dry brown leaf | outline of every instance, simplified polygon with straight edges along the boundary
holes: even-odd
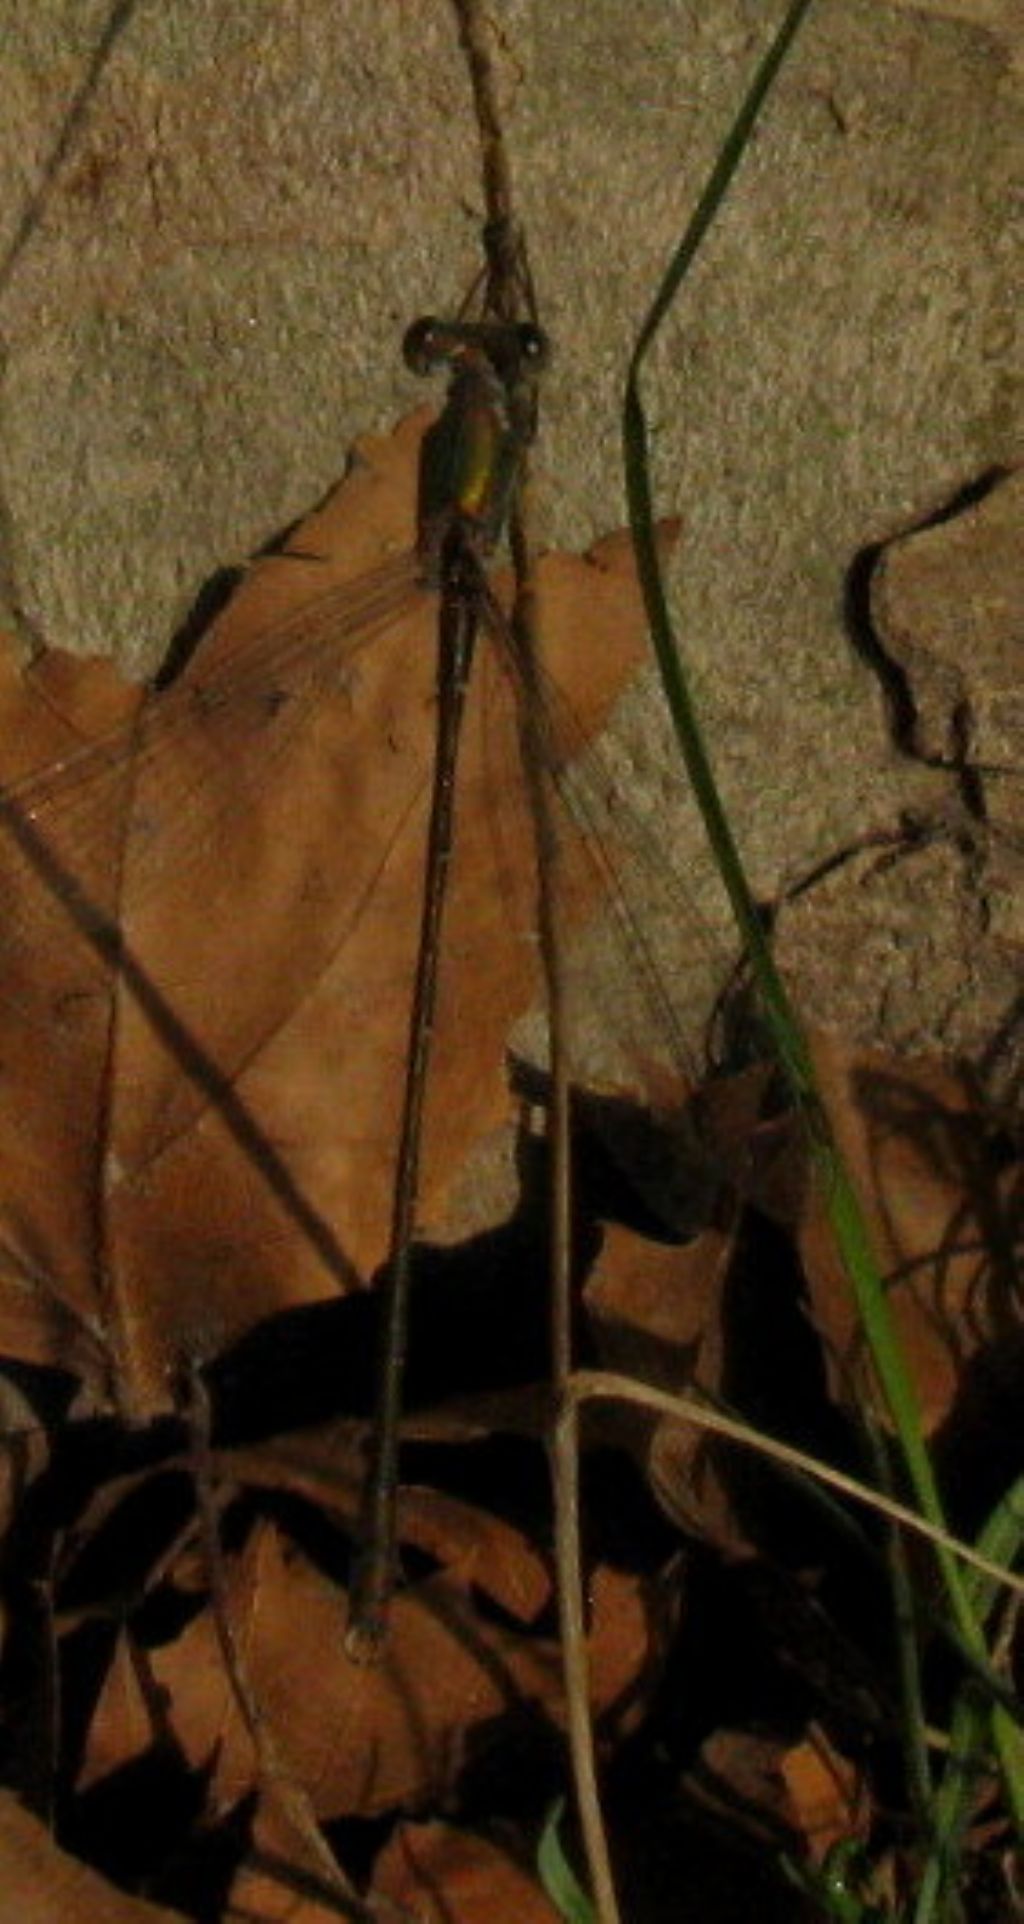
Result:
[[[303,1787],[320,1819],[373,1814],[401,1805],[432,1802],[453,1783],[472,1745],[497,1732],[506,1713],[528,1705],[558,1721],[561,1715],[561,1663],[555,1638],[528,1634],[478,1608],[466,1582],[446,1572],[407,1587],[394,1599],[387,1647],[377,1665],[354,1665],[343,1651],[348,1614],[345,1594],[270,1524],[257,1526],[243,1554],[229,1562],[223,1608],[244,1661],[246,1683],[292,1780]],[[147,1750],[155,1738],[152,1716],[155,1686],[175,1738],[192,1767],[209,1773],[210,1809],[218,1813],[258,1786],[252,1741],[239,1716],[209,1610],[204,1610],[174,1641],[140,1656],[152,1673],[145,1699],[125,1640],[111,1668],[92,1725],[81,1784],[85,1786]],[[641,1581],[600,1567],[591,1584],[590,1682],[595,1713],[628,1710],[657,1647]],[[474,1571],[474,1587],[486,1589],[486,1571]]]
[[[22,1807],[9,1791],[0,1790],[0,1924],[187,1924],[182,1914],[121,1892],[94,1871],[60,1850],[42,1823]]]
[[[338,1924],[339,1917],[346,1916],[337,1899],[327,1896],[322,1899],[304,1890],[295,1888],[287,1861],[277,1870],[246,1862],[232,1881],[231,1890],[218,1919],[218,1924]]]
[[[9,661],[0,668],[0,739],[5,784],[109,730],[134,704],[160,750],[68,765],[22,798],[17,836],[6,805],[0,862],[6,904],[3,1011],[5,1192],[0,1283],[0,1350],[75,1367],[137,1414],[166,1406],[181,1363],[211,1358],[272,1312],[319,1299],[366,1279],[384,1255],[421,877],[423,830],[434,728],[435,610],[432,596],[412,587],[408,613],[395,617],[394,581],[363,609],[374,638],[313,685],[310,644],[324,628],[323,597],[410,547],[423,411],[385,438],[362,442],[352,473],[291,539],[288,554],[256,565],[177,685],[146,709],[105,670],[51,656],[23,677]],[[520,835],[502,839],[496,888],[494,797],[518,787],[511,727],[496,727],[480,676],[471,695],[460,787],[458,851],[449,917],[449,954],[472,961],[443,982],[420,1211],[427,1229],[468,1148],[505,1107],[503,1053],[509,1024],[535,991],[532,947],[508,940],[509,900],[531,900],[529,843]],[[566,692],[585,738],[598,727],[642,645],[643,623],[628,539],[616,535],[583,559],[551,555],[540,565],[540,605],[551,671]],[[116,983],[25,850],[37,837],[94,903],[122,924],[135,974]],[[221,694],[237,657],[246,661],[245,693]],[[287,657],[276,637],[289,621]]]
[[[325,1869],[323,1850],[311,1848],[308,1837],[301,1836],[282,1810],[280,1798],[266,1792],[259,1798],[250,1829],[250,1844],[245,1858],[232,1878],[230,1892],[218,1917],[218,1924],[338,1924],[339,1919],[356,1914],[351,1903],[352,1892],[342,1876],[332,1880]]]
[[[524,1534],[499,1516],[441,1490],[404,1483],[397,1495],[399,1541],[432,1557],[461,1586],[475,1585],[525,1626],[535,1620],[551,1601],[550,1563]],[[240,1492],[283,1492],[301,1499],[335,1521],[350,1538],[357,1535],[365,1475],[366,1424],[343,1419],[312,1430],[274,1438],[265,1443],[211,1450],[208,1470],[224,1500]],[[91,1558],[98,1535],[153,1485],[154,1471],[149,1467],[101,1482],[75,1520],[73,1551]],[[155,1536],[147,1545],[151,1561],[147,1568],[132,1568],[124,1603],[129,1604],[173,1561],[175,1585],[180,1589],[183,1581],[182,1551]],[[194,1475],[194,1464],[185,1456],[163,1458],[156,1474],[163,1478]],[[177,1509],[172,1514],[172,1526],[194,1542],[197,1527],[190,1511],[183,1526]],[[191,1592],[206,1588],[202,1558],[196,1550],[196,1577],[186,1585]],[[80,1620],[74,1608],[59,1613],[59,1628],[65,1632]],[[71,1558],[62,1565],[62,1580],[68,1580]]]
[[[0,1387],[0,1438],[0,1543],[7,1540],[11,1527],[22,1508],[31,1487],[46,1469],[51,1455],[50,1437],[41,1425],[18,1419],[22,1411],[10,1407],[15,1398],[4,1398]]]
[[[1024,1344],[1015,1288],[1013,1253],[1018,1240],[1020,1169],[998,1170],[988,1146],[985,1124],[964,1081],[950,1068],[932,1061],[909,1062],[847,1047],[836,1038],[813,1038],[815,1070],[835,1135],[858,1192],[906,1361],[917,1389],[925,1434],[930,1436],[951,1415],[969,1369],[985,1361],[992,1390],[1007,1396],[1024,1371]],[[799,1238],[817,1327],[824,1340],[836,1397],[848,1399],[867,1367],[852,1291],[840,1263],[820,1198],[811,1192]]]
[[[689,1092],[663,1079],[657,1096],[668,1142],[678,1142],[680,1201],[693,1175],[692,1134],[705,1149],[716,1186],[715,1204],[693,1214],[709,1225],[681,1244],[659,1244],[619,1224],[609,1224],[585,1287],[585,1300],[603,1367],[672,1394],[705,1393],[714,1398],[724,1393],[725,1332],[723,1299],[734,1255],[740,1198],[786,1224],[796,1221],[806,1181],[805,1156],[790,1122],[761,1122],[767,1077],[763,1064]],[[585,1433],[627,1449],[648,1477],[653,1493],[674,1523],[737,1554],[750,1548],[749,1538],[737,1517],[714,1440],[694,1422],[657,1417],[635,1406],[608,1402],[586,1412]],[[598,1102],[583,1096],[579,1108],[588,1119]]]
[[[698,1764],[683,1779],[692,1800],[767,1842],[788,1843],[792,1825],[792,1814],[781,1766],[783,1747],[778,1738],[723,1726],[709,1735],[701,1745]]]
[[[585,1299],[595,1330],[602,1366],[671,1394],[705,1394],[714,1399],[728,1394],[726,1374],[728,1336],[725,1296],[735,1255],[740,1198],[788,1227],[798,1220],[807,1176],[803,1143],[790,1118],[764,1123],[759,1119],[767,1081],[763,1064],[698,1090],[695,1105],[699,1131],[722,1178],[711,1225],[681,1245],[658,1244],[615,1224],[606,1229],[601,1253],[586,1283]],[[734,1555],[754,1548],[737,1508],[720,1444],[694,1421],[656,1416],[633,1405],[607,1403],[587,1413],[585,1434],[624,1446],[639,1463],[665,1513],[684,1531],[702,1536]]]
[[[417,1825],[407,1823],[398,1826],[377,1861],[371,1894],[405,1906],[416,1924],[495,1924],[495,1920],[515,1920],[515,1924],[558,1924],[559,1914],[534,1878],[494,1843],[474,1834],[440,1823]]]
[[[520,1531],[497,1516],[440,1490],[402,1485],[398,1493],[398,1538],[435,1558],[462,1585],[478,1584],[493,1601],[527,1625],[550,1603],[551,1583],[548,1562]],[[217,1473],[248,1489],[284,1489],[334,1513],[350,1533],[356,1527],[365,1473],[365,1426],[342,1422],[254,1446],[216,1452],[212,1460]]]
[[[813,1862],[821,1865],[834,1845],[866,1835],[869,1813],[861,1772],[836,1749],[822,1729],[815,1724],[801,1743],[783,1754],[779,1762],[793,1816]]]
[[[987,1455],[992,1469],[995,1442],[1024,1380],[1024,1341],[1015,1282],[1021,1178],[1019,1165],[1001,1166],[986,1118],[957,1072],[935,1061],[909,1062],[851,1047],[820,1033],[810,1038],[822,1099],[861,1201],[908,1368],[916,1386],[927,1436],[948,1425],[948,1443]],[[722,1291],[732,1251],[723,1233],[713,1230],[678,1248],[658,1247],[617,1228],[611,1231],[585,1293],[606,1365],[669,1392],[723,1391]],[[805,1179],[798,1125],[775,1135],[776,1166],[767,1179],[769,1197],[791,1218],[806,1277],[815,1328],[823,1340],[833,1398],[847,1404],[864,1388],[867,1361],[855,1299],[837,1252],[820,1191]],[[716,1448],[694,1424],[648,1419],[642,1412],[602,1410],[594,1421],[638,1454],[665,1509],[684,1529],[701,1531],[735,1552],[751,1546],[730,1498],[732,1475],[718,1476]],[[754,1194],[764,1204],[767,1193],[760,1177]]]
[[[733,1250],[731,1233],[714,1227],[683,1246],[657,1245],[617,1225],[608,1228],[602,1253],[586,1286],[586,1303],[594,1324],[603,1366],[673,1394],[696,1393],[721,1394],[723,1353],[723,1294]],[[598,1426],[601,1438],[627,1448],[648,1475],[653,1493],[678,1526],[736,1550],[747,1547],[705,1433],[692,1423],[657,1417],[634,1406],[606,1405],[587,1421],[588,1436]]]

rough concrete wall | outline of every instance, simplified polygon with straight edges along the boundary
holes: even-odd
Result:
[[[420,399],[395,350],[408,317],[457,302],[476,266],[480,191],[467,85],[446,0],[136,0],[73,129],[30,232],[20,231],[111,14],[110,0],[3,0],[0,134],[6,239],[20,238],[1,289],[0,463],[6,585],[34,630],[55,645],[116,651],[132,669],[153,665],[212,570],[243,558],[316,499],[340,471],[349,439]],[[1021,456],[1021,185],[1024,23],[1012,0],[951,0],[945,5],[822,0],[804,29],[723,217],[663,338],[650,388],[660,504],[684,517],[676,602],[721,775],[758,888],[768,893],[909,807],[942,806],[945,780],[894,752],[876,678],[851,645],[843,607],[846,572],[859,551],[932,512],[984,472]],[[540,508],[548,541],[582,542],[623,518],[618,409],[629,342],[766,38],[763,0],[591,0],[586,6],[515,0],[501,8],[508,131],[545,319],[558,344],[538,454]],[[627,703],[625,763],[636,805],[662,819],[677,786],[656,695]],[[919,966],[900,974],[920,932],[893,934],[890,898],[872,965],[881,995],[895,971],[899,1039],[921,1041]],[[960,861],[935,853],[938,897],[962,948]],[[811,935],[795,948],[812,976],[824,942],[845,981],[848,937]],[[700,841],[684,810],[671,820],[671,841],[687,866]],[[946,988],[937,1035],[969,990]],[[994,1009],[1010,988],[997,966]]]

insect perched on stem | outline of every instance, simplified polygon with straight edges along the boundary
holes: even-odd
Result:
[[[398,1440],[408,1320],[408,1303],[424,1107],[436,1002],[447,874],[453,844],[458,747],[466,693],[479,629],[496,617],[484,569],[504,526],[517,474],[532,389],[546,357],[546,339],[534,324],[444,322],[426,318],[411,326],[403,346],[407,363],[419,373],[447,370],[448,394],[441,416],[425,438],[420,478],[418,550],[425,578],[439,589],[437,738],[417,966],[410,1021],[406,1076],[388,1259],[375,1421],[364,1507],[364,1547],[354,1589],[351,1647],[371,1650],[383,1635],[387,1604],[394,1582]]]

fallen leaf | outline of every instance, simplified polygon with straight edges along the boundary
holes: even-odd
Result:
[[[96,1567],[98,1539],[107,1532],[106,1556],[119,1570],[126,1588],[120,1593],[126,1609],[160,1577],[183,1534],[194,1539],[194,1461],[186,1454],[172,1454],[151,1465],[102,1480],[76,1516],[70,1544],[61,1561],[60,1586],[82,1597],[81,1560]],[[397,1518],[399,1541],[431,1558],[463,1587],[479,1586],[492,1602],[527,1626],[552,1602],[549,1559],[518,1529],[491,1512],[439,1489],[405,1483],[398,1489]],[[281,1492],[316,1509],[351,1539],[357,1537],[365,1476],[366,1424],[343,1420],[255,1445],[211,1449],[208,1468],[222,1502],[242,1492],[262,1498]],[[81,1609],[92,1610],[96,1599],[86,1583],[85,1602],[59,1608],[59,1627],[65,1631],[78,1623]],[[206,1589],[201,1555],[196,1552],[195,1578],[186,1585],[190,1592]],[[110,1547],[128,1538],[137,1555],[129,1562]],[[174,1555],[175,1584],[183,1588],[182,1556]],[[139,1520],[144,1505],[149,1531],[144,1544],[140,1542]],[[158,1508],[161,1488],[167,1503],[162,1525]]]
[[[5,1174],[0,1283],[0,1348],[30,1360],[70,1364],[135,1417],[168,1406],[181,1366],[213,1357],[270,1314],[365,1283],[385,1253],[419,909],[427,787],[434,742],[435,602],[398,560],[412,540],[421,411],[386,438],[361,443],[352,472],[277,556],[255,565],[178,682],[150,698],[120,689],[111,672],[49,656],[24,676],[8,661],[0,671],[0,734],[5,785],[47,768],[30,786],[7,786],[0,818],[0,884],[5,890],[2,1120]],[[534,946],[509,938],[510,903],[532,900],[529,838],[501,837],[495,887],[495,797],[520,789],[508,688],[501,726],[485,695],[486,675],[477,676],[467,715],[446,951],[458,962],[442,982],[419,1211],[428,1230],[470,1145],[504,1113],[507,1029],[536,991]],[[551,673],[567,691],[580,728],[574,750],[598,728],[643,642],[640,602],[627,537],[615,535],[583,559],[552,554],[540,565],[539,598]],[[336,655],[326,645],[343,588],[351,599]],[[112,974],[108,937],[115,926],[127,944],[124,967]],[[588,900],[569,901],[569,920],[595,906],[596,876]],[[131,753],[123,729],[126,706],[137,716]]]
[[[805,1154],[791,1122],[765,1125],[758,1120],[766,1083],[763,1065],[753,1071],[712,1083],[698,1094],[701,1139],[709,1144],[713,1169],[721,1171],[716,1207],[701,1232],[680,1243],[658,1243],[615,1222],[609,1225],[584,1288],[602,1366],[667,1393],[728,1400],[729,1287],[743,1198],[793,1223],[806,1181]],[[633,1405],[607,1403],[588,1413],[586,1434],[627,1448],[643,1469],[663,1510],[683,1531],[704,1537],[734,1555],[754,1547],[730,1492],[734,1479],[719,1442],[693,1420],[658,1417]]]
[[[813,1725],[802,1742],[784,1753],[779,1762],[794,1820],[814,1864],[823,1864],[833,1846],[854,1838],[866,1838],[869,1814],[862,1773],[841,1754],[818,1725]]]
[[[182,1914],[121,1892],[98,1874],[60,1849],[42,1823],[20,1805],[10,1791],[0,1790],[0,1924],[69,1924],[187,1924]]]
[[[915,1386],[926,1437],[941,1435],[951,1475],[988,1489],[993,1502],[1014,1470],[1012,1413],[1024,1378],[1024,1334],[1017,1306],[1013,1253],[1019,1242],[1021,1165],[999,1156],[988,1119],[964,1077],[936,1060],[909,1061],[853,1047],[820,1032],[810,1036],[820,1094],[860,1200],[908,1371]],[[734,1290],[724,1294],[735,1252],[723,1230],[709,1230],[681,1246],[657,1245],[617,1227],[610,1229],[585,1291],[604,1365],[671,1393],[702,1392],[736,1401],[722,1368],[739,1340]],[[821,1188],[806,1179],[799,1122],[789,1121],[774,1139],[777,1166],[754,1193],[783,1203],[805,1280],[809,1313],[822,1344],[830,1398],[847,1408],[864,1394],[872,1374],[854,1292],[836,1247]],[[765,1545],[752,1539],[750,1501],[739,1509],[732,1454],[687,1420],[654,1419],[637,1410],[602,1408],[597,1422],[603,1438],[624,1444],[640,1460],[664,1509],[683,1530],[708,1536],[733,1554]],[[750,1356],[741,1378],[761,1406],[771,1382]],[[779,1410],[768,1426],[785,1435],[785,1409]],[[759,1529],[766,1520],[756,1506],[752,1518]]]
[[[516,1924],[558,1924],[559,1914],[539,1885],[511,1856],[489,1840],[442,1823],[415,1825],[408,1822],[397,1827],[375,1865],[371,1894],[406,1907],[416,1924],[492,1924],[495,1919],[516,1920]]]
[[[723,1295],[734,1245],[726,1229],[710,1229],[683,1246],[654,1244],[617,1225],[608,1229],[601,1255],[585,1288],[603,1366],[671,1394],[721,1395],[724,1342]],[[588,1436],[598,1424],[601,1440],[625,1447],[641,1465],[659,1502],[678,1527],[736,1551],[747,1547],[747,1538],[736,1518],[706,1431],[691,1422],[655,1416],[634,1406],[609,1404],[588,1421]]]
[[[509,1523],[443,1491],[404,1484],[398,1492],[398,1532],[400,1540],[433,1557],[464,1586],[479,1583],[491,1599],[526,1624],[538,1616],[551,1600],[550,1572],[546,1559]],[[342,1423],[325,1426],[323,1431],[276,1439],[262,1446],[215,1452],[213,1463],[217,1471],[249,1489],[283,1489],[317,1504],[351,1532],[355,1530],[363,1488],[365,1456],[365,1427]]]
[[[407,1586],[394,1598],[387,1644],[379,1663],[358,1666],[345,1655],[346,1594],[270,1523],[257,1526],[242,1554],[228,1560],[222,1608],[244,1662],[246,1683],[290,1779],[302,1786],[321,1820],[433,1802],[455,1782],[470,1750],[500,1735],[511,1715],[529,1709],[559,1722],[562,1714],[561,1662],[555,1636],[538,1634],[475,1604],[474,1591],[487,1592],[487,1569],[474,1569],[471,1584],[456,1567]],[[207,1775],[210,1808],[217,1815],[257,1788],[260,1776],[251,1736],[239,1713],[209,1607],[165,1645],[133,1653],[124,1634],[95,1710],[79,1787],[96,1783],[149,1749],[158,1735],[152,1716],[155,1701],[190,1767]],[[591,1580],[590,1688],[595,1715],[633,1713],[639,1684],[657,1654],[657,1636],[641,1580],[600,1567]],[[145,1693],[140,1687],[140,1667],[149,1672]]]
[[[952,1414],[968,1383],[1007,1407],[1024,1370],[1024,1335],[1016,1305],[1011,1253],[1016,1244],[1021,1170],[1015,1163],[1003,1169],[990,1149],[990,1133],[963,1077],[936,1061],[903,1062],[880,1053],[848,1048],[840,1040],[819,1035],[813,1038],[815,1073],[841,1153],[854,1180],[906,1364],[916,1388],[925,1435],[931,1437]],[[820,1193],[811,1189],[799,1237],[816,1326],[823,1340],[834,1396],[841,1402],[865,1390],[869,1365],[852,1289],[840,1261]]]
[[[329,1845],[322,1838],[314,1844],[306,1831],[302,1835],[283,1808],[279,1786],[277,1794],[267,1790],[259,1797],[251,1825],[248,1850],[231,1881],[230,1891],[218,1917],[218,1924],[338,1924],[339,1917],[357,1914],[355,1894],[342,1873],[332,1873]]]
[[[701,1745],[698,1764],[684,1777],[688,1793],[697,1803],[765,1841],[784,1846],[790,1841],[792,1816],[781,1766],[783,1746],[776,1737],[723,1726],[709,1735]]]

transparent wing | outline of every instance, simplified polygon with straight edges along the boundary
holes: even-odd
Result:
[[[69,933],[61,924],[59,890],[47,887],[34,851],[47,850],[86,897],[95,889],[97,910],[116,916],[128,870],[121,870],[116,838],[131,825],[130,880],[132,909],[144,903],[172,872],[179,876],[214,839],[230,847],[232,814],[245,810],[273,781],[282,758],[308,728],[325,694],[341,689],[358,653],[409,606],[418,591],[416,555],[406,554],[385,566],[310,598],[255,634],[224,613],[181,678],[162,691],[147,694],[142,711],[132,722],[87,742],[74,742],[66,754],[0,790],[0,833],[6,841],[0,944],[44,945]],[[133,812],[133,797],[145,799]]]
[[[551,676],[535,663],[524,674],[515,639],[499,606],[491,599],[486,621],[502,673],[513,682],[516,706],[532,705],[537,717],[528,735],[540,752],[544,780],[557,833],[557,879],[563,902],[562,922],[568,933],[566,971],[570,1009],[570,1058],[574,1079],[633,1091],[662,1109],[672,1074],[691,1087],[706,1079],[708,1018],[717,995],[735,972],[736,960],[711,931],[666,846],[630,806],[615,770],[608,731],[595,740]],[[658,1170],[652,1202],[664,1221],[690,1215],[689,1197],[682,1205],[668,1195],[664,1170]],[[519,797],[520,824],[494,827],[496,847],[512,835],[532,837],[524,791]],[[716,1154],[707,1145],[678,1143],[708,1166]],[[523,1041],[528,1052],[542,1057],[543,1045],[533,1026]],[[514,914],[525,925],[533,904],[521,900]],[[678,1185],[689,1187],[693,1171],[680,1168]],[[709,1179],[726,1173],[719,1167],[705,1169]],[[498,854],[499,872],[512,870]]]
[[[169,1263],[184,1292],[194,1279],[194,1325],[205,1329],[208,1277],[230,1268],[244,1297],[247,1277],[280,1256],[274,1240],[286,1240],[296,1274],[349,1275],[347,1193],[335,1208],[336,1156],[327,1161],[301,1068],[302,1018],[340,956],[344,976],[351,936],[400,842],[410,841],[429,731],[418,721],[405,756],[390,750],[387,724],[405,705],[427,714],[433,666],[423,648],[408,675],[405,643],[432,608],[412,555],[242,630],[227,608],[184,677],[150,700],[136,723],[81,742],[0,793],[0,1106],[5,1122],[4,1271],[58,1279],[46,1292],[106,1325],[107,1266],[134,1280]],[[340,998],[327,1044],[319,1007],[308,1018],[318,1046],[343,1062],[340,1038],[365,1026],[360,996],[380,998],[355,967],[351,1020]],[[9,714],[29,713],[34,743],[12,744],[26,762],[52,732],[15,688]],[[39,692],[65,724],[59,666]],[[282,583],[291,565],[284,558],[268,572]],[[323,1102],[345,1100],[342,1075]],[[258,1255],[237,1235],[240,1223],[251,1233]],[[355,785],[337,779],[358,763]]]

